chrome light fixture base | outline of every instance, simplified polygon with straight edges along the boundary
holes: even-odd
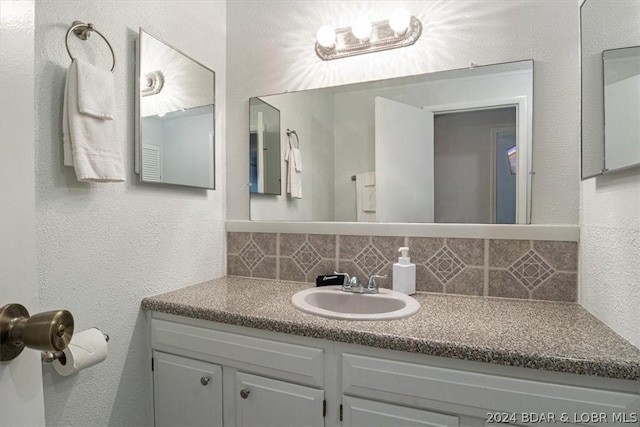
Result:
[[[323,47],[316,41],[315,49],[318,56],[323,60],[330,60],[367,53],[408,46],[413,44],[420,38],[422,31],[422,25],[419,19],[411,15],[409,26],[403,34],[397,34],[390,26],[388,20],[373,22],[370,38],[366,41],[362,41],[353,35],[350,27],[337,29],[335,46],[330,47]]]

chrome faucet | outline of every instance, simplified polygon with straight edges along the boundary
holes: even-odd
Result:
[[[370,293],[378,293],[378,286],[376,280],[377,279],[386,279],[388,275],[380,275],[374,274],[372,275],[371,275],[368,281],[367,288],[367,292]]]
[[[342,291],[346,292],[355,293],[378,293],[378,287],[376,279],[381,278],[387,278],[387,275],[379,275],[375,274],[371,275],[368,281],[366,287],[361,283],[357,276],[351,276],[347,273],[339,273],[334,271],[334,274],[344,275],[345,279],[342,285]]]

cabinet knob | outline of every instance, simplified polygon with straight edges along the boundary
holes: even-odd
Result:
[[[240,391],[240,394],[241,398],[246,399],[247,399],[250,393],[250,390],[246,388]]]
[[[203,386],[207,386],[211,379],[209,376],[203,376],[202,378],[201,376],[200,382]]]

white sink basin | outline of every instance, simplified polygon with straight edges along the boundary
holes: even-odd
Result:
[[[408,317],[416,313],[421,305],[413,298],[407,295],[380,287],[378,294],[358,294],[341,291],[341,286],[327,286],[307,289],[297,292],[292,298],[293,305],[304,312],[328,318],[350,320],[388,320]]]

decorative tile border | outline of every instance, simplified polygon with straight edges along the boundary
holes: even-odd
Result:
[[[242,276],[275,279],[278,277],[277,267],[278,263],[277,256],[278,250],[277,245],[277,241],[272,233],[228,233],[227,238],[227,275]]]
[[[456,254],[452,252],[445,246],[440,249],[426,264],[426,266],[444,285],[452,279],[465,268],[464,264]]]
[[[318,275],[332,273],[336,270],[358,276],[363,280],[373,274],[388,275],[387,280],[379,280],[380,286],[391,287],[392,266],[397,260],[399,246],[409,246],[412,262],[416,264],[417,290],[444,293],[575,302],[577,298],[577,242],[523,240],[344,235],[228,232],[227,275],[256,277],[313,283]]]

